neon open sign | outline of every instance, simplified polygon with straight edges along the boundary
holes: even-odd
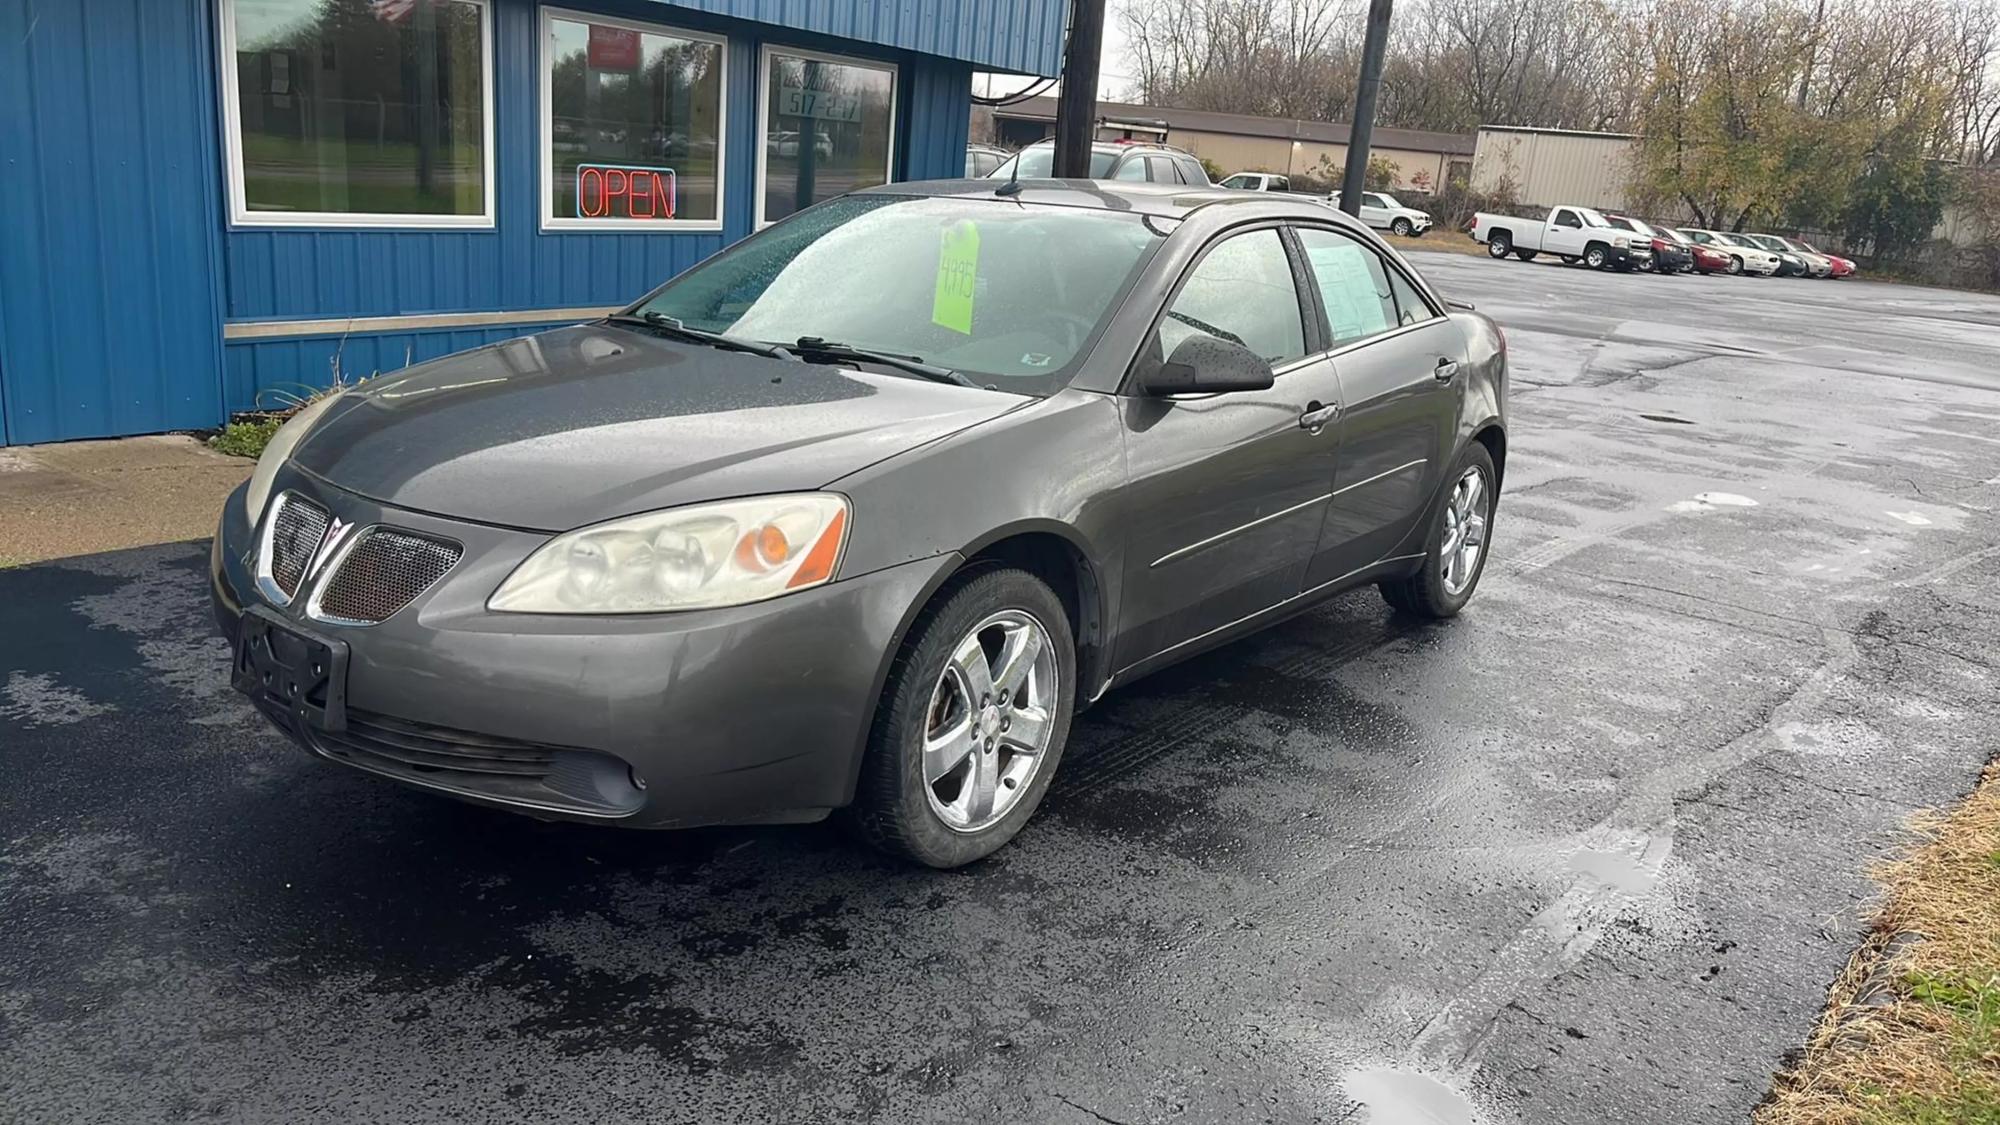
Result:
[[[576,168],[575,193],[577,218],[593,218],[672,220],[677,212],[677,176],[671,168],[598,164],[582,164]]]

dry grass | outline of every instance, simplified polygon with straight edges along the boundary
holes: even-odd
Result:
[[[1452,253],[1485,257],[1487,253],[1485,245],[1474,240],[1462,232],[1434,229],[1420,238],[1402,238],[1386,232],[1379,232],[1388,243],[1403,252],[1429,252]]]
[[[1754,1116],[1755,1125],[2000,1125],[2000,763],[1993,765],[1968,800],[1952,811],[1922,815],[1912,824],[1920,839],[1909,852],[1877,871],[1887,893],[1870,935],[1829,994],[1829,1004],[1797,1068],[1778,1076],[1772,1099]]]

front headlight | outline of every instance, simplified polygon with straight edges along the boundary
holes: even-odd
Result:
[[[492,611],[561,614],[633,614],[732,606],[764,600],[825,583],[834,576],[845,542],[848,502],[837,494],[812,493],[758,497],[678,508],[619,519],[558,535],[533,553],[501,585],[487,603]]]
[[[255,527],[260,522],[277,472],[319,419],[341,397],[336,394],[326,396],[306,406],[281,426],[268,442],[253,471],[246,494],[246,507],[251,526]]]
[[[1614,237],[1613,244],[1616,248],[1628,248],[1630,244],[1630,239],[1623,237]]]

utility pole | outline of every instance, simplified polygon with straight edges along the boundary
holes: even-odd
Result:
[[[1364,41],[1354,115],[1346,156],[1340,207],[1351,216],[1358,217],[1368,166],[1376,101],[1380,83],[1393,0],[1371,0]]]
[[[1059,178],[1088,178],[1095,121],[1105,7],[1105,0],[1072,0],[1072,21],[1058,98],[1053,174]]]

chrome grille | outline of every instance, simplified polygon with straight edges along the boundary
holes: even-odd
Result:
[[[272,581],[287,599],[295,596],[312,559],[326,534],[331,518],[327,510],[292,493],[280,496],[273,520],[264,566]]]
[[[324,619],[361,623],[380,623],[409,604],[444,576],[460,558],[463,550],[456,544],[387,529],[369,529],[343,558],[338,559],[311,607],[313,616]]]

